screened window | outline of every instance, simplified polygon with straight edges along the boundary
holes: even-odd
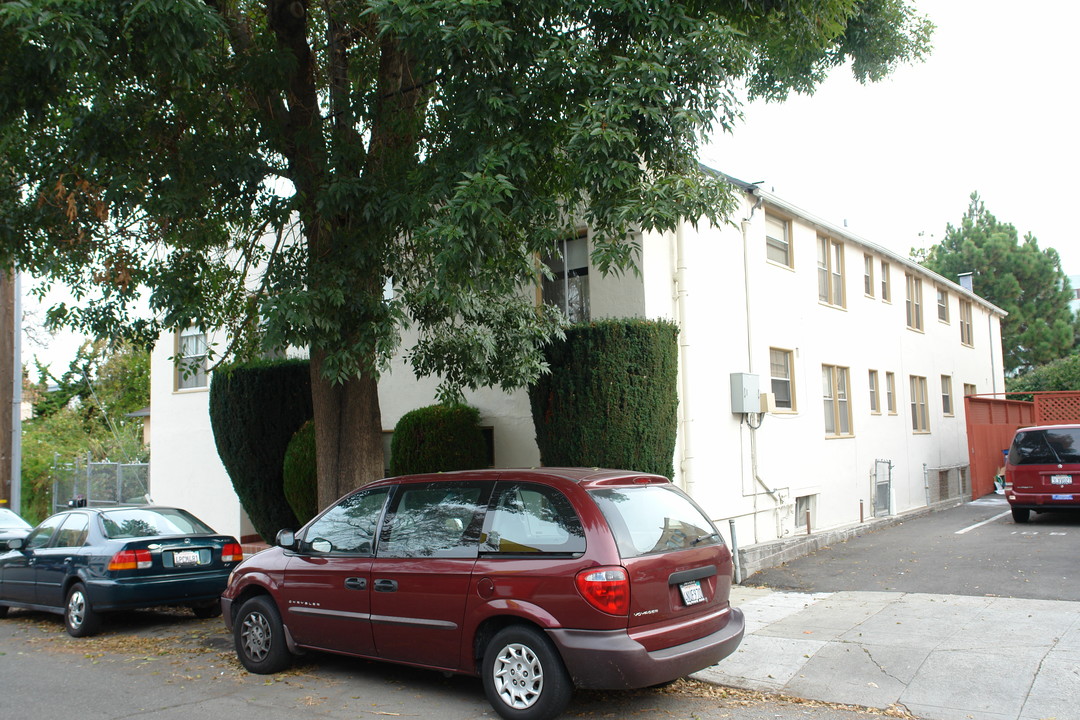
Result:
[[[577,515],[567,498],[560,491],[542,485],[521,484],[501,484],[496,487],[494,502],[485,522],[485,531],[481,537],[481,552],[512,554],[521,553],[579,553],[584,551],[586,546],[583,528]]]
[[[790,243],[790,222],[770,216],[766,216],[766,254],[768,260],[788,267],[792,266]]]
[[[584,231],[575,238],[558,241],[555,252],[544,261],[552,275],[551,280],[545,277],[541,282],[542,302],[559,308],[570,322],[584,322],[590,319],[589,279],[588,272],[588,244]]]
[[[927,387],[926,377],[910,376],[910,390],[912,423],[913,433],[929,433],[929,421]]]
[[[907,325],[910,329],[919,330],[923,330],[922,289],[922,280],[911,274],[906,274],[906,313]]]
[[[794,410],[794,397],[792,373],[793,363],[793,352],[789,350],[770,348],[770,359],[771,391],[774,395],[777,409],[783,409]]]
[[[208,386],[207,365],[207,352],[208,348],[206,335],[200,328],[190,327],[180,332],[177,342],[176,389],[204,388]]]
[[[849,368],[827,365],[822,365],[823,399],[826,436],[844,437],[852,435],[852,429],[849,390]]]
[[[825,237],[818,237],[818,266],[819,300],[828,304],[839,307],[845,307],[843,252],[843,245],[838,241]]]

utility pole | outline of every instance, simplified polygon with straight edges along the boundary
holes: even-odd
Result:
[[[0,507],[9,507],[18,513],[20,509],[12,504],[13,465],[14,394],[16,372],[14,352],[15,348],[15,335],[18,331],[15,319],[15,290],[14,273],[0,270]],[[18,377],[21,385],[21,367]]]

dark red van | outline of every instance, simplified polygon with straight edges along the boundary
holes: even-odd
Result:
[[[1032,510],[1037,512],[1080,509],[1080,425],[1052,425],[1018,429],[1009,450],[1006,466],[1006,496],[1010,504],[1015,522],[1024,523],[1028,521]]]
[[[530,470],[490,470],[398,477],[370,484],[346,496],[296,533],[280,532],[276,547],[253,556],[236,569],[222,598],[225,621],[234,634],[238,658],[253,673],[272,673],[285,669],[296,651],[314,649],[481,676],[488,698],[499,715],[512,720],[540,720],[561,714],[576,687],[602,689],[638,688],[664,683],[714,664],[734,651],[745,632],[742,613],[729,605],[733,557],[715,527],[695,503],[663,477],[623,471],[547,468]]]

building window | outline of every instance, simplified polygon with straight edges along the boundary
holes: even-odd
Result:
[[[790,222],[767,215],[765,220],[766,230],[766,251],[768,260],[788,267],[793,267],[790,248]]]
[[[963,392],[965,396],[977,395],[977,389],[975,384],[965,383],[963,385]]]
[[[923,327],[922,302],[922,280],[911,274],[906,274],[906,312],[907,326],[911,329],[922,331]]]
[[[834,306],[845,307],[843,252],[843,245],[838,241],[825,237],[818,237],[818,262],[819,300]]]
[[[883,301],[891,303],[890,264],[882,259],[881,264],[881,297]]]
[[[962,345],[973,346],[972,302],[968,301],[962,299],[959,304],[959,320]]]
[[[590,320],[588,261],[588,247],[586,234],[583,230],[576,238],[560,240],[553,254],[546,259],[545,263],[551,272],[551,279],[543,278],[541,289],[543,302],[559,308],[570,322],[586,322]]]
[[[941,375],[941,382],[942,404],[943,414],[947,416],[951,416],[955,414],[953,402],[951,381],[951,377],[947,375]]]
[[[207,365],[207,340],[206,335],[201,328],[190,327],[181,331],[177,337],[177,354],[175,387],[179,390],[197,388],[204,388],[208,386]]]
[[[881,410],[880,403],[880,397],[879,378],[877,370],[869,370],[869,384],[870,406],[872,414],[880,414]]]
[[[852,436],[852,429],[849,390],[849,368],[827,365],[823,365],[822,370],[824,415],[826,435],[836,437]]]
[[[870,297],[874,297],[874,290],[875,286],[874,279],[874,258],[868,254],[864,254],[864,294]]]
[[[816,495],[808,495],[806,496],[797,496],[795,500],[795,522],[800,529],[804,527],[811,531],[816,525],[815,519],[816,501]]]
[[[948,299],[948,294],[947,290],[941,288],[937,288],[937,310],[939,322],[950,323]]]
[[[929,433],[929,424],[927,394],[927,382],[925,377],[910,376],[910,388],[912,423],[913,433]]]
[[[895,385],[895,374],[892,372],[886,372],[886,392],[887,410],[890,415],[894,415],[897,414],[896,394]]]
[[[793,363],[793,352],[789,350],[770,348],[770,359],[771,391],[774,395],[777,409],[795,410],[792,373]]]

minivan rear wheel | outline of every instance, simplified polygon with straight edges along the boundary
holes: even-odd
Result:
[[[1030,509],[1012,508],[1011,511],[1015,523],[1028,523],[1030,516]]]
[[[572,697],[573,685],[558,653],[552,644],[540,631],[524,625],[514,625],[503,629],[492,638],[484,652],[482,675],[485,692],[489,701],[498,714],[507,720],[549,720],[561,714]]]

